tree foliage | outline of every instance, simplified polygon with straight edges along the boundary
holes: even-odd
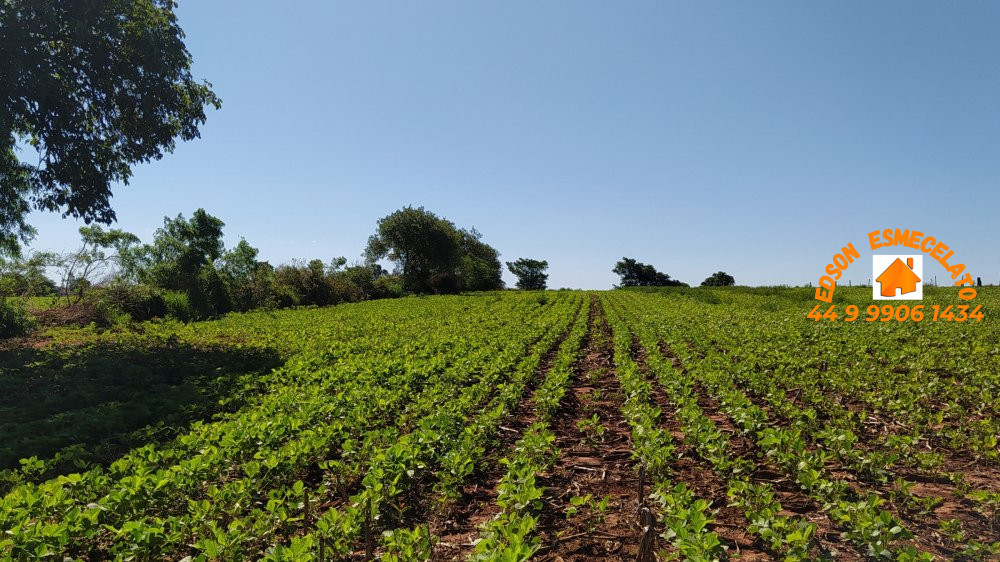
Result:
[[[406,207],[378,220],[376,234],[369,238],[366,254],[370,261],[386,258],[396,263],[401,270],[405,289],[415,293],[438,292],[452,278],[460,251],[454,225],[421,208]]]
[[[41,252],[37,251],[24,255],[20,255],[4,260],[0,258],[0,299],[10,296],[30,297],[37,296],[51,296],[57,294],[57,286],[46,274],[46,269],[58,263],[58,256],[51,252]]]
[[[620,284],[616,287],[651,286],[687,286],[683,282],[673,279],[667,274],[656,270],[654,266],[642,263],[631,258],[623,257],[622,260],[618,261],[612,271],[621,277]]]
[[[542,290],[546,288],[548,275],[546,271],[548,267],[548,262],[544,260],[539,260],[527,258],[521,258],[512,262],[506,262],[507,268],[519,279],[516,283],[517,288],[524,290]]]
[[[501,269],[498,252],[481,240],[481,235],[475,230],[458,229],[453,223],[424,209],[408,206],[378,220],[376,233],[369,238],[366,254],[370,264],[385,257],[396,263],[401,273],[404,290],[415,293],[452,293],[464,290],[489,290],[502,288]]]
[[[190,140],[199,136],[199,126],[206,121],[205,107],[221,105],[208,83],[196,81],[190,71],[192,58],[183,41],[184,35],[176,19],[174,0],[58,0],[42,2],[35,0],[2,0],[0,8],[0,158],[0,252],[13,253],[34,234],[26,218],[31,209],[55,211],[90,222],[109,223],[116,219],[110,203],[113,183],[128,184],[134,164],[155,160],[174,150],[177,139]],[[17,150],[29,145],[35,154],[20,159]]]
[[[197,209],[189,220],[180,214],[175,218],[165,218],[163,227],[155,231],[153,243],[130,248],[121,258],[125,276],[131,280],[186,294],[197,316],[210,316],[231,310],[232,306],[224,286],[224,280],[215,266],[215,261],[222,257],[224,251],[223,232],[224,222],[208,213],[203,209]]]
[[[719,271],[714,273],[703,281],[700,285],[705,286],[735,286],[735,281],[734,277],[722,271]]]
[[[68,297],[75,295],[78,301],[83,299],[85,289],[105,277],[114,275],[123,255],[139,242],[139,238],[133,234],[117,229],[106,230],[98,225],[80,227],[79,231],[82,242],[81,247],[76,251],[59,256],[53,265],[59,269],[62,293]]]
[[[224,252],[223,233],[224,222],[208,213],[203,209],[197,209],[189,220],[180,214],[175,218],[165,218],[163,227],[154,232],[154,241],[131,250],[123,258],[128,275],[139,281],[172,290],[191,290],[196,286],[198,274],[205,268],[211,266]]]
[[[458,231],[461,256],[457,273],[460,284],[462,290],[477,291],[497,290],[503,288],[501,265],[498,251],[484,242],[480,233],[474,229],[467,231],[463,229]]]

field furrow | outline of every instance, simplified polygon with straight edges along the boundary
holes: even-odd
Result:
[[[587,337],[582,356],[575,367],[575,374],[561,410],[551,424],[559,454],[552,469],[540,482],[546,489],[543,500],[549,508],[540,519],[542,546],[536,555],[540,560],[591,560],[597,558],[627,559],[636,555],[640,537],[638,518],[638,477],[632,452],[630,429],[621,412],[623,396],[616,377],[611,336],[600,302],[595,299],[592,304]]]

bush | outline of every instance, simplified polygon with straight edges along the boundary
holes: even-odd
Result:
[[[164,316],[167,312],[162,290],[148,285],[132,285],[117,284],[93,290],[87,295],[87,300],[92,302],[108,318],[127,313],[134,321],[143,321]]]
[[[386,275],[375,280],[373,284],[373,289],[370,298],[374,299],[391,298],[398,298],[403,296],[404,290],[404,285],[402,277],[394,275]]]
[[[224,281],[218,271],[213,266],[207,265],[198,273],[196,285],[188,295],[191,310],[195,313],[195,319],[201,319],[215,317],[232,311],[232,303]]]
[[[5,338],[26,335],[32,331],[36,324],[34,319],[29,313],[25,304],[19,301],[14,302],[10,302],[4,297],[0,297],[0,331],[0,338]]]
[[[283,283],[276,283],[274,287],[274,295],[275,303],[278,308],[289,308],[299,306],[302,304],[299,295],[293,286]]]
[[[165,307],[165,315],[176,319],[185,322],[192,320],[194,316],[194,312],[187,294],[180,291],[163,291],[162,296]]]
[[[356,302],[365,300],[366,294],[351,280],[344,276],[334,276],[329,279],[329,283],[331,291],[332,300],[330,304],[335,304],[343,302]]]

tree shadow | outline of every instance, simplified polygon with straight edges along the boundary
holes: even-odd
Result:
[[[26,478],[49,476],[93,464],[107,464],[138,445],[171,439],[196,420],[206,420],[223,411],[235,411],[248,399],[266,390],[263,376],[283,362],[277,351],[257,348],[197,347],[174,341],[152,343],[137,341],[122,343],[103,343],[44,349],[26,348],[0,351],[0,469],[24,468],[20,476],[6,472],[1,479],[0,488]],[[30,457],[47,460],[23,464],[18,460]]]

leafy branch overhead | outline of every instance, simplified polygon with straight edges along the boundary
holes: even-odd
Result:
[[[172,0],[60,1],[6,0],[0,4],[0,101],[3,107],[0,118],[0,252],[12,254],[35,233],[26,218],[32,209],[57,212],[89,222],[110,223],[116,218],[110,202],[113,184],[128,184],[134,164],[156,160],[174,150],[177,141],[197,138],[206,118],[205,107],[220,107],[221,102],[208,83],[195,80],[190,71],[192,58],[184,43],[184,34],[177,21]]]

